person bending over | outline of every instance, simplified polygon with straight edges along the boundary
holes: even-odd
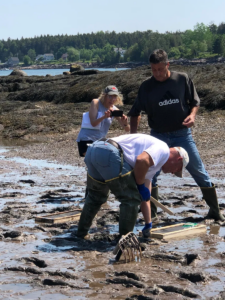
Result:
[[[145,237],[149,237],[152,225],[151,218],[151,208],[150,204],[151,188],[150,184],[155,173],[161,169],[166,173],[172,173],[180,177],[184,168],[188,163],[189,158],[186,151],[180,147],[172,148],[170,150],[167,144],[151,136],[143,134],[128,134],[108,139],[104,138],[95,142],[88,147],[84,160],[88,170],[87,183],[88,192],[78,225],[77,236],[84,238],[87,234],[94,218],[102,205],[107,201],[110,190],[120,202],[119,225],[119,231],[120,235],[124,235],[133,230],[137,217],[140,205],[145,221],[145,226],[142,231]]]

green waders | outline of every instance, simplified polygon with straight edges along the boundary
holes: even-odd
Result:
[[[156,205],[152,202],[151,203],[151,217],[153,222],[155,218],[156,221],[157,215],[157,209]],[[158,184],[156,187],[152,187],[151,194],[151,196],[157,200],[157,202],[159,198],[158,193]]]
[[[97,181],[93,179],[89,176],[87,176],[87,186],[88,192],[86,196],[85,202],[80,218],[78,226],[77,236],[82,237],[86,236],[94,218],[100,209],[101,205],[105,203],[107,201],[109,193],[109,189],[107,185],[104,183]]]
[[[95,216],[100,209],[101,205],[107,201],[109,190],[110,189],[120,203],[119,230],[120,235],[124,235],[133,230],[135,225],[138,213],[138,207],[141,202],[141,197],[139,193],[137,188],[136,183],[133,172],[129,172],[129,173],[103,183],[95,180],[89,176],[87,181],[88,193],[81,215],[80,220],[78,225],[78,229],[77,236],[82,237],[88,234],[89,229]]]
[[[206,202],[207,204],[210,208],[208,213],[206,217],[208,219],[213,219],[217,221],[220,220],[220,221],[224,221],[225,220],[220,211],[220,210],[217,197],[215,186],[216,185],[212,184],[212,187],[201,187],[202,195],[203,193],[203,198]]]
[[[115,196],[120,203],[119,230],[120,235],[124,235],[133,230],[136,222],[139,209],[139,205],[141,204],[141,196],[137,188],[137,185],[135,180],[133,171],[114,179],[107,181],[109,188]]]

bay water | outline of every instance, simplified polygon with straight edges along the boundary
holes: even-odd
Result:
[[[69,69],[30,69],[28,70],[22,70],[29,76],[45,76],[48,74],[52,76],[58,75],[62,75],[64,71],[69,71]],[[129,69],[127,68],[90,68],[92,69],[102,71],[109,71],[114,72],[116,71]],[[14,70],[1,70],[0,68],[0,76],[8,76]],[[88,70],[88,67],[87,69],[84,70]]]

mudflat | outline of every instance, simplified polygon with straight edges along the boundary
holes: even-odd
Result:
[[[34,222],[36,216],[82,208],[84,201],[86,171],[83,159],[79,157],[76,142],[82,115],[89,108],[89,103],[56,103],[44,101],[25,101],[4,99],[1,103],[0,122],[1,126],[0,167],[1,180],[0,185],[0,254],[0,299],[190,299],[224,299],[225,295],[224,287],[225,279],[225,251],[224,247],[225,223],[204,219],[208,209],[199,189],[188,173],[182,179],[169,175],[161,174],[159,178],[159,192],[162,203],[175,212],[175,216],[171,216],[159,210],[159,220],[153,227],[170,225],[180,222],[192,222],[207,225],[207,233],[168,240],[146,240],[139,237],[142,247],[142,257],[126,264],[123,258],[116,263],[113,251],[118,239],[119,202],[111,195],[93,222],[90,240],[82,240],[76,237],[77,221],[55,224],[46,224]],[[207,170],[216,186],[221,210],[224,214],[225,200],[225,182],[224,178],[225,168],[224,110],[209,111],[201,107],[192,131],[196,143]],[[107,136],[111,137],[126,133],[114,122]],[[139,132],[149,134],[146,115],[142,115]],[[141,212],[138,217],[134,232],[138,235],[143,226],[144,222]],[[126,114],[132,105],[126,104],[123,109]]]

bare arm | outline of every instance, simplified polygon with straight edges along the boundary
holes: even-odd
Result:
[[[130,133],[137,133],[137,128],[140,122],[141,118],[141,116],[131,116],[130,119]]]
[[[193,125],[194,127],[195,119],[196,115],[199,109],[199,106],[196,106],[192,108],[190,115],[186,117],[182,124],[188,128],[192,127]]]
[[[119,123],[124,129],[127,133],[128,132],[130,131],[130,127],[128,123],[128,119],[126,115],[122,114],[124,115],[121,117],[116,117],[116,118]]]
[[[98,119],[95,118],[97,118],[98,110],[99,100],[97,99],[93,99],[91,103],[90,109],[89,110],[89,114],[91,125],[94,127],[98,125],[100,123],[105,119],[109,117],[110,117],[110,112],[111,114],[110,110],[108,110],[106,111],[104,116],[103,116]]]
[[[148,171],[149,168],[154,165],[154,163],[151,156],[146,152],[144,151],[138,156],[134,167],[134,172],[136,183],[139,185],[145,183],[145,176]]]

